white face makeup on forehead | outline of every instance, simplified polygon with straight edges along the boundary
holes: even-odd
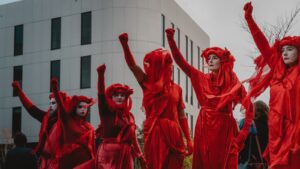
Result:
[[[221,60],[218,56],[214,54],[210,54],[207,61],[208,63],[207,62],[209,70],[213,72],[217,72],[219,69],[221,64]]]
[[[57,109],[57,103],[55,99],[53,98],[51,98],[49,104],[50,108],[50,112],[51,114],[55,112]]]
[[[87,115],[88,111],[88,104],[85,102],[81,102],[77,105],[76,110],[76,114],[81,117],[85,117]]]
[[[118,105],[122,104],[125,100],[126,98],[125,94],[123,93],[116,93],[112,95],[112,100]]]

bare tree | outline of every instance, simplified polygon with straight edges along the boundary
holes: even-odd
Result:
[[[276,39],[281,39],[289,34],[296,21],[297,16],[299,16],[300,10],[300,6],[298,5],[287,15],[281,16],[277,18],[277,20],[275,24],[270,24],[266,23],[262,24],[261,28],[266,37],[270,44],[272,44],[274,43]],[[245,20],[246,19],[242,19],[241,26],[242,29],[249,33],[249,37],[252,39],[250,31]],[[253,41],[250,42],[256,50],[255,51],[255,56],[252,51],[249,56],[250,57],[253,59],[254,59],[258,52],[258,50],[256,47],[256,46]]]

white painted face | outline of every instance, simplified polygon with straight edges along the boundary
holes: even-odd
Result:
[[[112,95],[112,100],[118,105],[122,104],[125,100],[126,98],[125,94],[123,93],[116,93]]]
[[[214,54],[210,54],[208,58],[208,61],[207,62],[209,70],[213,72],[218,72],[219,69],[221,64],[221,60],[218,56]]]
[[[57,109],[57,103],[55,99],[53,98],[51,98],[49,103],[50,107],[50,113],[54,113]]]
[[[293,66],[297,64],[298,62],[298,51],[296,47],[294,46],[288,45],[286,45],[282,47],[282,55],[283,61],[286,65],[291,66]]]
[[[85,102],[80,102],[77,106],[76,110],[76,114],[81,117],[85,117],[87,115],[88,111],[88,104]]]

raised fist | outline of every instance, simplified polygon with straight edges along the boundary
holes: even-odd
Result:
[[[171,28],[169,28],[165,30],[166,33],[168,37],[172,37],[173,39],[175,31],[175,30]]]
[[[103,73],[104,73],[106,69],[106,65],[105,64],[101,64],[103,65],[98,66],[97,70],[98,74]]]
[[[121,43],[127,43],[128,41],[128,34],[126,33],[122,33],[124,34],[119,35],[119,39]]]
[[[251,2],[249,2],[244,5],[245,17],[246,19],[252,16],[253,7]]]
[[[12,83],[12,87],[16,90],[17,90],[21,89],[20,85],[18,81],[13,81]]]

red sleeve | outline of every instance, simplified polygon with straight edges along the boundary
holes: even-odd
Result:
[[[30,115],[34,118],[41,122],[42,122],[43,118],[46,113],[46,112],[38,108],[37,106],[33,105],[33,103],[31,101],[26,95],[23,91],[24,90],[20,89],[18,91],[18,95],[20,100],[22,104]]]
[[[130,49],[127,41],[121,40],[120,41],[124,52],[124,56],[127,64],[130,69],[133,73],[138,82],[143,89],[143,85],[142,84],[146,77],[146,75],[141,68],[138,65],[137,66],[132,53]]]
[[[67,114],[67,109],[65,103],[64,105],[63,99],[59,91],[58,84],[57,80],[52,79],[51,81],[51,85],[55,99],[61,111],[59,111],[60,113],[60,117],[61,115],[62,119],[65,119],[64,115],[65,115],[66,112]]]
[[[271,61],[270,59],[272,55],[272,51],[268,41],[267,39],[254,20],[252,16],[247,16],[249,17],[245,17],[246,20],[252,36],[257,47],[264,58],[271,67]]]
[[[107,111],[107,107],[105,95],[105,82],[104,71],[98,71],[98,82],[97,86],[98,90],[98,108],[100,118],[102,115],[103,117],[103,114]]]
[[[177,108],[177,110],[180,110],[185,109],[185,105],[183,100],[182,97],[182,91],[181,87],[178,86],[179,90],[178,89],[179,93],[179,100]]]
[[[171,35],[167,34],[167,37],[170,48],[174,59],[177,65],[184,71],[187,76],[191,77],[191,73],[192,69],[196,69],[188,63],[184,58],[180,51],[179,50],[173,37],[173,35]]]

